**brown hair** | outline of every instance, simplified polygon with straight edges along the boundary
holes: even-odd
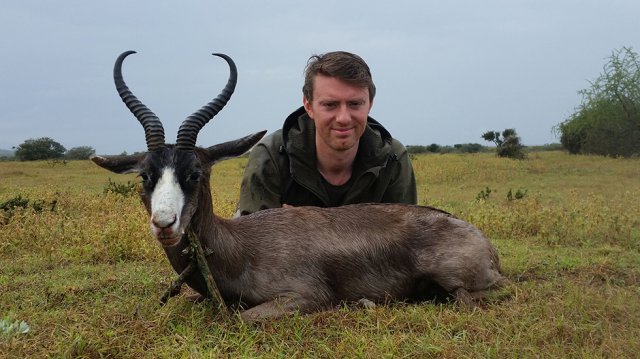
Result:
[[[320,74],[325,76],[337,78],[345,82],[359,87],[368,88],[370,101],[373,101],[375,95],[376,89],[372,79],[371,73],[369,68],[365,61],[358,55],[343,51],[336,51],[323,54],[310,56],[305,69],[305,81],[302,89],[304,97],[310,102],[313,97],[313,89],[315,76]]]

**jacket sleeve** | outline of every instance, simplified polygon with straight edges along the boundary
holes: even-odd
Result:
[[[383,202],[390,203],[396,203],[417,204],[417,192],[415,176],[409,154],[404,146],[398,141],[394,139],[392,145],[397,156],[397,160],[395,173],[383,197]]]
[[[281,175],[273,156],[278,154],[271,154],[269,148],[265,143],[261,142],[252,149],[244,173],[241,185],[240,194],[240,198],[236,215],[246,215],[264,209],[281,207]]]

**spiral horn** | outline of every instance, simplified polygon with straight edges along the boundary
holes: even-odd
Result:
[[[229,56],[219,53],[213,53],[212,55],[223,58],[228,64],[230,68],[230,75],[226,85],[219,95],[210,102],[184,120],[178,131],[176,144],[176,148],[180,150],[193,150],[195,147],[198,133],[203,127],[207,123],[224,107],[234,92],[237,81],[237,69],[235,64]]]
[[[153,151],[163,147],[165,143],[163,126],[158,117],[133,94],[124,81],[121,70],[124,59],[131,54],[137,53],[134,51],[126,51],[119,56],[116,61],[114,67],[114,80],[116,88],[120,97],[127,107],[141,124],[144,129],[148,151]]]

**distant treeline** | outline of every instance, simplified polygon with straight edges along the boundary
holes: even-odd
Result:
[[[436,154],[457,153],[468,153],[495,152],[495,146],[483,146],[477,143],[465,143],[467,144],[444,145],[432,144],[427,146],[423,145],[410,145],[406,146],[409,153],[413,154],[432,153]],[[565,150],[560,143],[555,143],[538,146],[525,146],[525,151],[529,152],[544,151],[554,151]],[[13,161],[18,160],[13,152],[14,151],[4,151],[0,153],[0,161]],[[86,155],[79,158],[68,156],[62,157],[68,160],[89,158]]]
[[[413,154],[426,153],[476,153],[484,151],[490,151],[489,147],[483,146],[480,144],[476,143],[456,144],[452,146],[446,145],[445,146],[436,144],[435,143],[427,146],[419,145],[408,145],[407,148],[408,152]]]
[[[409,153],[413,154],[430,153],[442,154],[451,153],[469,153],[492,152],[496,151],[494,146],[485,146],[475,143],[456,144],[452,146],[448,145],[439,145],[434,143],[427,146],[421,145],[408,145],[406,146]],[[525,151],[529,152],[544,151],[548,151],[565,150],[560,143],[554,143],[552,144],[548,144],[537,146],[525,146]]]
[[[6,150],[0,149],[0,158],[9,158],[14,157],[14,151],[8,150]]]

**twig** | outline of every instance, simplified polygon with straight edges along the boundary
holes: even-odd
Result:
[[[188,235],[189,243],[193,250],[196,259],[197,265],[206,283],[209,294],[209,298],[212,299],[225,319],[230,319],[230,314],[217,286],[207,263],[205,253],[197,235],[189,228]]]
[[[188,265],[180,274],[176,280],[174,280],[166,290],[160,299],[161,306],[167,303],[168,299],[176,295],[180,292],[180,288],[185,281],[186,277],[194,270],[196,266],[192,260]]]

